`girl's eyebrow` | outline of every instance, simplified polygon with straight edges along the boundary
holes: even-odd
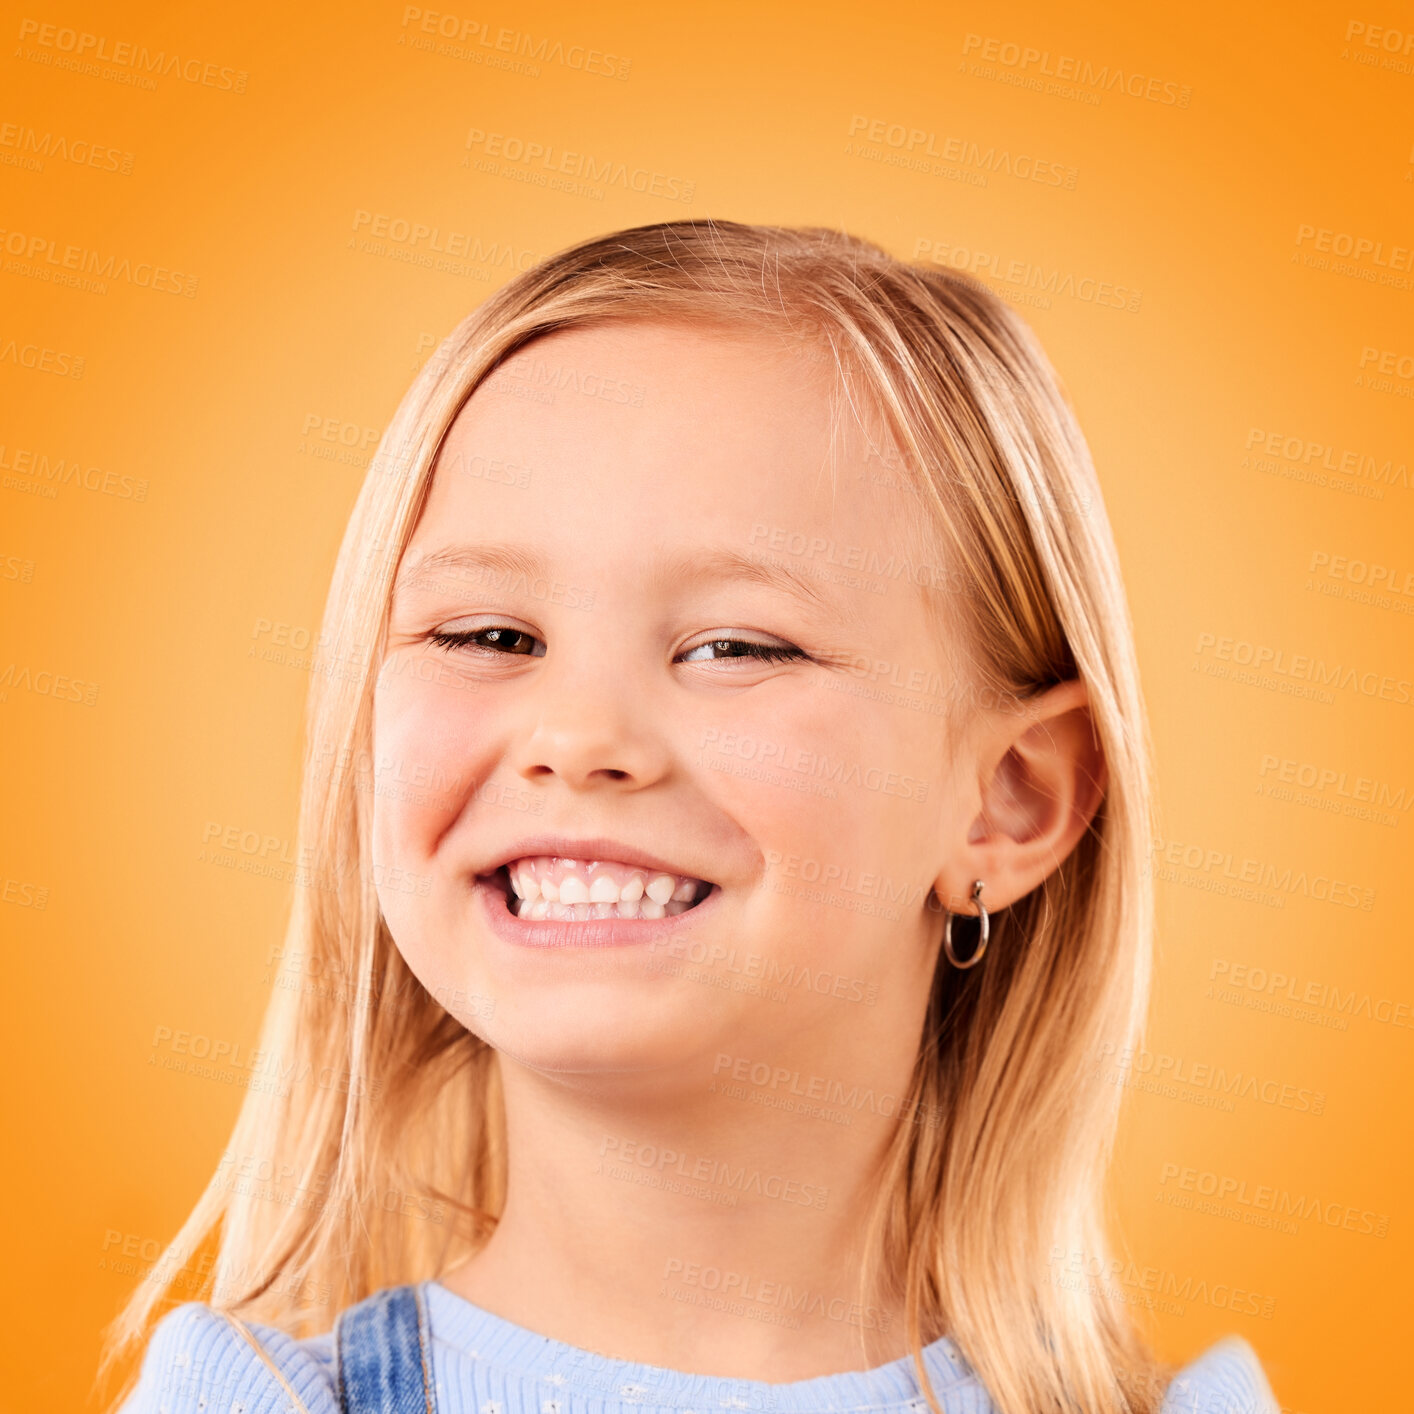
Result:
[[[804,574],[773,558],[754,556],[726,548],[716,548],[695,553],[671,552],[663,558],[661,573],[665,579],[701,581],[716,579],[738,580],[762,585],[788,594],[802,601],[812,609],[839,613],[844,606],[835,604]]]
[[[660,558],[658,576],[661,582],[672,583],[732,580],[758,584],[790,595],[815,612],[852,620],[857,616],[843,599],[825,592],[805,574],[773,557],[759,557],[722,546],[698,552],[672,551]],[[427,553],[400,570],[394,588],[394,595],[424,587],[436,589],[438,572],[466,573],[487,572],[544,577],[545,563],[541,552],[530,546],[507,543],[453,544]]]
[[[489,543],[453,545],[442,547],[400,567],[393,588],[393,595],[423,587],[435,589],[439,587],[437,576],[440,571],[463,572],[490,571],[535,577],[542,572],[543,562],[539,553],[529,548],[508,544]]]

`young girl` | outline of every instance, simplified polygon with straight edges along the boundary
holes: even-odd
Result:
[[[193,1295],[158,1320],[124,1414],[256,1411],[604,1414],[621,1410],[1005,1414],[1275,1410],[1257,1355],[1232,1334],[1180,1370],[1157,1362],[1134,1327],[1102,1223],[1104,1170],[1121,1094],[1099,1063],[1138,1042],[1150,979],[1149,744],[1117,558],[1086,446],[1056,377],[1023,321],[975,281],[903,262],[848,234],[701,220],[627,229],[568,249],[512,280],[456,329],[405,396],[370,469],[338,558],[313,679],[300,824],[302,875],[262,1042],[282,1082],[250,1092],[206,1194],[116,1324],[106,1364],[145,1336],[163,1296]]]

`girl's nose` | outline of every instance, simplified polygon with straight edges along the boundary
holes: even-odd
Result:
[[[669,751],[661,720],[655,722],[646,708],[644,685],[632,682],[622,671],[602,662],[589,670],[562,660],[559,664],[546,663],[535,684],[517,709],[525,712],[525,720],[516,724],[508,753],[511,766],[527,780],[557,776],[573,789],[584,789],[599,783],[618,782],[626,788],[642,788],[661,778],[668,768]]]

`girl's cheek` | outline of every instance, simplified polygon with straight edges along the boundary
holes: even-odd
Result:
[[[471,861],[464,849],[468,834],[453,828],[472,814],[497,813],[501,793],[483,789],[497,768],[503,741],[488,694],[476,681],[443,671],[440,678],[424,680],[411,671],[385,680],[376,695],[373,719],[373,839],[390,861],[432,872],[444,862],[436,856],[440,847],[448,868],[465,868]],[[478,840],[501,836],[507,827],[487,822]]]
[[[381,687],[375,700],[373,784],[374,848],[392,863],[429,859],[436,843],[466,809],[480,775],[476,755],[483,750],[486,734],[478,718],[475,694],[465,687],[436,686],[403,678]]]

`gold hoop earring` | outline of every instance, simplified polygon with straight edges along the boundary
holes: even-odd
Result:
[[[952,928],[954,913],[948,912],[943,935],[943,945],[946,956],[951,965],[959,969],[965,969],[975,966],[982,958],[989,940],[990,928],[988,911],[981,901],[981,895],[984,885],[980,879],[973,884],[972,899],[977,907],[980,920],[980,934],[978,943],[971,956],[965,960],[959,960],[952,947]]]

